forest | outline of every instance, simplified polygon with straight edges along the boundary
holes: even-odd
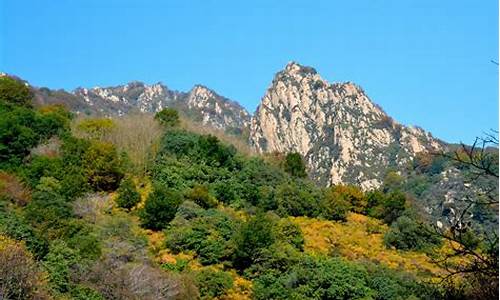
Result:
[[[255,155],[238,136],[200,128],[173,109],[167,107],[155,115],[138,113],[112,118],[75,115],[61,105],[33,106],[33,92],[23,83],[8,77],[0,77],[0,299],[492,299],[498,296],[498,195],[480,194],[474,200],[474,214],[467,227],[437,226],[418,203],[425,190],[434,180],[434,175],[451,166],[476,177],[476,183],[491,178],[498,180],[498,151],[466,148],[439,155],[423,154],[408,165],[406,175],[388,169],[381,188],[367,192],[354,185],[319,186],[309,177],[303,158],[297,152]]]

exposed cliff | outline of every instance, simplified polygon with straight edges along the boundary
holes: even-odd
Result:
[[[305,157],[312,178],[323,184],[352,183],[359,184],[365,189],[379,186],[387,169],[391,167],[401,170],[418,152],[439,150],[444,146],[428,133],[418,127],[406,127],[392,120],[382,109],[372,102],[361,88],[350,82],[331,84],[321,78],[315,69],[290,62],[283,71],[277,73],[271,85],[264,96],[251,122],[250,142],[258,152],[282,152],[297,151]]]

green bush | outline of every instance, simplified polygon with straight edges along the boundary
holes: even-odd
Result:
[[[0,209],[0,232],[16,240],[21,240],[25,242],[28,250],[38,259],[42,258],[47,253],[48,249],[48,245],[47,241],[44,236],[37,231],[23,218],[13,211],[8,211]]]
[[[262,213],[260,213],[253,217],[241,226],[240,230],[236,233],[235,242],[235,251],[233,255],[233,263],[234,267],[240,270],[244,270],[253,264],[259,255],[259,252],[274,243],[275,237],[275,220],[269,216]]]
[[[232,239],[233,235],[236,230],[236,222],[232,217],[220,211],[214,209],[193,211],[197,209],[185,204],[192,203],[191,201],[186,201],[179,209],[177,216],[171,223],[170,228],[166,230],[165,234],[167,247],[175,252],[188,251],[194,251],[202,264],[206,265],[219,263],[229,258],[233,251]],[[188,209],[194,213],[190,213]]]
[[[202,185],[196,185],[186,194],[185,198],[192,201],[201,207],[206,209],[211,208],[213,208],[217,206],[217,200],[210,194],[208,189],[206,186]]]
[[[277,225],[277,239],[288,243],[293,246],[299,250],[303,250],[304,242],[304,238],[300,226],[288,219],[281,219]]]
[[[63,226],[66,219],[73,217],[72,207],[60,193],[61,187],[59,181],[51,177],[42,177],[32,196],[32,201],[25,207],[25,217],[34,227],[45,232],[46,236],[53,238],[52,233],[56,238]]]
[[[341,195],[336,191],[335,187],[332,187],[325,189],[322,198],[321,206],[322,210],[321,215],[325,218],[331,220],[339,220],[343,221],[346,220],[347,213],[351,210],[351,205],[350,201]]]
[[[294,177],[303,178],[307,177],[306,167],[301,155],[298,153],[294,152],[292,153],[288,153],[285,158],[284,163],[284,170],[289,174]]]
[[[6,76],[0,76],[0,102],[5,104],[19,106],[30,107],[32,106],[31,101],[33,98],[33,93],[27,85],[22,82]]]
[[[100,257],[101,253],[101,246],[100,241],[91,226],[89,226],[84,220],[71,218],[64,223],[64,227],[61,233],[61,239],[64,240],[68,247],[72,248],[78,256],[84,259],[96,260]]]
[[[43,264],[48,274],[49,281],[54,290],[61,293],[70,292],[72,281],[71,282],[72,268],[76,265],[77,257],[73,250],[68,247],[65,242],[57,240],[50,245],[49,251],[44,260]]]
[[[182,197],[178,192],[166,188],[162,185],[158,184],[154,184],[153,190],[146,200],[144,207],[141,212],[140,215],[141,222],[143,226],[149,229],[158,230],[164,229],[175,216],[177,209],[182,202]]]
[[[195,276],[196,284],[198,287],[200,293],[201,299],[211,299],[225,295],[226,291],[233,287],[233,280],[231,275],[227,272],[210,269],[202,269],[201,271],[197,272]]]
[[[226,145],[222,144],[216,136],[208,135],[201,135],[198,142],[200,156],[202,160],[209,165],[213,166],[222,167],[232,167],[234,155],[236,154],[236,150],[234,146],[230,145]]]
[[[89,184],[97,191],[107,191],[116,190],[120,182],[124,175],[123,172],[123,163],[118,154],[115,148],[112,144],[93,141],[83,155],[84,174],[88,179]]]
[[[424,250],[441,244],[441,240],[438,235],[431,231],[432,229],[423,224],[419,223],[411,218],[406,216],[401,216],[392,224],[388,232],[384,236],[384,242],[387,247],[395,247],[396,249],[407,250]]]
[[[278,186],[275,194],[277,205],[277,211],[280,216],[305,216],[316,217],[319,213],[320,194],[319,194],[317,189],[312,185],[304,181],[299,180]]]
[[[20,166],[24,157],[28,155],[31,149],[40,143],[55,135],[61,136],[68,132],[70,116],[67,112],[61,108],[40,112],[24,107],[17,106],[7,107],[0,104],[0,167],[7,168]]]
[[[174,127],[179,125],[180,121],[178,113],[175,109],[167,108],[165,108],[155,114],[155,119],[156,119],[163,125],[169,127]]]
[[[406,196],[403,192],[396,191],[389,193],[386,197],[385,201],[383,202],[382,217],[385,223],[390,224],[394,221],[404,213],[406,209]]]
[[[375,291],[374,299],[379,300],[419,299],[443,299],[438,285],[421,282],[413,274],[390,269],[386,267],[368,264],[366,267],[368,271],[369,279],[368,277],[369,287]]]
[[[292,266],[287,272],[273,273],[264,273],[256,278],[254,282],[254,299],[370,299],[374,296],[374,291],[368,287],[368,275],[365,269],[354,264],[343,261],[340,259],[304,257],[298,264]]]
[[[38,144],[40,137],[32,126],[36,124],[35,119],[35,115],[33,111],[23,108],[16,108],[11,111],[9,110],[5,110],[0,107],[0,158],[1,166],[5,168],[9,166],[20,165],[24,157],[29,154],[29,150]]]
[[[118,192],[118,196],[116,200],[117,206],[129,210],[136,206],[140,202],[141,198],[140,194],[137,190],[133,181],[131,177],[125,177],[121,182],[119,187],[117,191]]]

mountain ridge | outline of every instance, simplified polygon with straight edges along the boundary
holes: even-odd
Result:
[[[55,91],[44,88],[35,88],[35,101],[40,104],[64,103],[73,111],[79,114],[94,114],[108,116],[121,115],[134,111],[155,113],[166,107],[171,107],[199,123],[234,134],[249,132],[248,142],[258,153],[271,152],[299,152],[306,160],[311,177],[322,185],[345,183],[357,184],[366,189],[377,188],[381,183],[386,169],[393,168],[400,170],[420,152],[439,151],[446,148],[446,143],[435,138],[428,132],[418,127],[403,125],[395,121],[378,105],[371,100],[360,86],[350,82],[329,82],[322,78],[315,68],[290,61],[283,69],[277,72],[253,115],[237,102],[223,96],[201,84],[196,84],[188,91],[171,90],[161,82],[149,84],[139,81],[132,81],[124,85],[88,88],[80,87],[68,92],[61,90]]]

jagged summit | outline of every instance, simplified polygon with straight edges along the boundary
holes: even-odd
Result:
[[[284,72],[289,73],[308,74],[317,74],[317,70],[312,67],[306,66],[294,61],[290,61],[285,67],[283,71]]]
[[[263,98],[252,120],[250,130],[250,142],[258,152],[284,152],[297,151],[304,156],[308,164],[311,176],[323,184],[352,183],[358,184],[367,189],[379,186],[387,168],[392,167],[399,169],[410,161],[418,152],[441,149],[442,145],[428,133],[420,129],[403,126],[395,122],[379,107],[372,102],[360,87],[350,82],[329,84],[314,69],[291,62],[282,71],[278,72]]]
[[[243,107],[236,102],[221,96],[212,90],[205,86],[197,84],[189,92],[181,92],[174,90],[170,90],[167,86],[160,82],[149,84],[139,81],[132,81],[127,84],[109,87],[77,88],[71,93],[64,92],[56,94],[50,91],[37,90],[36,102],[40,104],[59,103],[64,102],[72,110],[78,113],[108,115],[122,115],[135,110],[154,113],[168,107],[172,107],[178,110],[183,114],[194,120],[218,129],[234,131],[248,127],[250,115]]]

